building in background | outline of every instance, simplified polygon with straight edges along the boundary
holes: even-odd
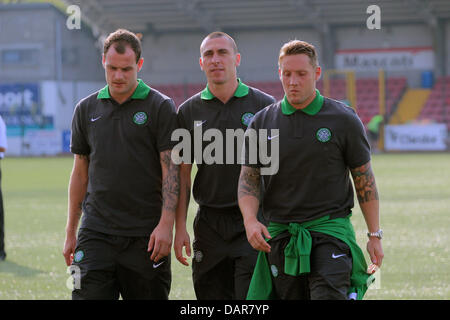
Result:
[[[145,82],[173,98],[177,105],[190,96],[204,88],[203,75],[198,64],[200,42],[210,31],[223,30],[234,37],[243,56],[238,76],[244,81],[281,99],[283,92],[277,74],[278,51],[282,44],[291,39],[302,39],[314,44],[321,54],[319,61],[326,72],[318,84],[318,89],[331,97],[351,103],[365,124],[376,114],[384,114],[388,134],[381,136],[397,147],[407,141],[412,144],[411,148],[423,148],[419,142],[437,141],[440,149],[444,146],[450,124],[450,9],[446,0],[431,0],[426,2],[409,0],[400,6],[390,1],[378,1],[381,9],[381,28],[373,30],[367,27],[367,3],[353,0],[342,6],[331,0],[323,1],[319,4],[313,1],[255,1],[243,0],[213,1],[204,0],[192,1],[168,0],[164,2],[137,0],[132,2],[101,0],[13,1],[0,1],[0,112],[8,127],[9,155],[49,155],[67,152],[73,108],[79,99],[105,86],[104,71],[101,64],[101,39],[119,26],[142,34],[144,65],[139,75]],[[80,9],[82,23],[79,28],[68,28],[67,23],[70,13],[64,10],[72,4]],[[418,121],[421,126],[430,125],[430,130],[414,130]],[[395,126],[406,124],[413,126],[407,130]]]
[[[95,39],[88,27],[77,30],[67,30],[66,25],[67,15],[50,4],[43,3],[17,4],[0,5],[0,112],[6,122],[9,145],[8,155],[35,155],[60,153],[67,148],[67,137],[74,106],[79,99],[88,93],[96,90],[104,82],[103,70],[98,49],[95,48]]]

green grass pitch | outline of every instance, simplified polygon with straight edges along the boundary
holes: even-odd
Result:
[[[385,256],[379,281],[366,295],[366,299],[450,299],[450,256],[449,252],[450,214],[450,154],[385,154],[375,155],[372,160],[380,196],[381,224],[385,234],[383,244]],[[5,205],[6,242],[7,260],[0,263],[0,299],[40,299],[45,300],[70,299],[71,293],[66,284],[68,277],[62,251],[67,211],[67,187],[73,161],[71,157],[63,158],[8,158],[2,161],[2,187]],[[172,256],[173,278],[170,299],[195,299],[192,285],[191,268],[182,265]],[[366,240],[366,227],[358,206],[356,204],[352,219],[359,244],[365,252]],[[191,201],[188,221],[192,240],[192,223],[197,205]]]

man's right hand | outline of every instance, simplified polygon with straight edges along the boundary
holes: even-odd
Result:
[[[75,233],[66,233],[66,238],[64,243],[63,254],[67,266],[69,266],[72,264],[74,252],[76,247],[76,241],[77,241]]]
[[[191,258],[190,238],[186,228],[184,228],[181,230],[176,229],[174,244],[174,248],[176,259],[181,263],[186,266],[189,266],[187,259],[183,254],[183,247],[185,247],[186,255]]]
[[[266,242],[265,238],[271,239],[270,233],[269,233],[267,228],[261,223],[256,219],[249,222],[244,223],[246,231],[247,239],[254,249],[265,252],[269,253],[272,247]]]

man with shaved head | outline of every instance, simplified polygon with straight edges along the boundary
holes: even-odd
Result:
[[[382,233],[380,228],[378,192],[371,164],[370,149],[363,125],[353,109],[341,102],[322,96],[315,86],[321,74],[315,47],[306,41],[293,40],[283,44],[279,54],[279,76],[285,95],[283,99],[259,112],[250,125],[250,130],[279,129],[279,171],[273,175],[262,175],[263,161],[252,164],[249,160],[249,145],[245,145],[245,163],[242,167],[239,183],[239,201],[249,242],[260,252],[247,299],[328,299],[337,300],[350,298],[363,299],[369,277],[364,256],[356,241],[352,224],[350,220],[355,200],[350,175],[353,180],[360,207],[368,229],[367,251],[374,266],[380,267],[384,256],[381,243]],[[257,220],[257,209],[263,201],[264,217],[269,221],[268,228]],[[261,184],[264,186],[265,196],[262,202],[259,197]]]
[[[194,288],[197,299],[245,299],[256,259],[256,252],[247,242],[241,214],[237,202],[237,185],[240,168],[237,149],[241,149],[240,144],[236,149],[228,150],[224,148],[224,158],[232,152],[234,156],[233,163],[222,164],[218,163],[206,164],[199,159],[195,159],[198,169],[193,186],[193,197],[199,205],[194,224],[194,240],[193,245],[194,257],[192,263]],[[205,89],[191,97],[180,106],[178,113],[179,126],[192,132],[199,129],[207,130],[219,130],[224,138],[227,129],[244,131],[258,111],[275,101],[273,97],[243,83],[237,76],[237,68],[240,64],[241,58],[234,39],[224,32],[213,32],[204,38],[201,44],[199,64],[207,79],[207,84]],[[190,197],[191,183],[191,171],[194,158],[189,163],[180,164],[180,199],[177,212],[174,248],[177,259],[183,264],[188,265],[181,248],[186,247],[186,253],[190,256],[190,239],[186,229],[186,219]],[[207,145],[202,144],[202,155]]]

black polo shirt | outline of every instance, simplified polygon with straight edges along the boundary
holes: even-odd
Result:
[[[225,104],[215,97],[209,90],[208,86],[201,92],[191,97],[180,106],[178,112],[179,127],[189,130],[192,138],[194,137],[195,120],[201,127],[203,134],[209,129],[218,129],[223,135],[223,163],[206,164],[203,160],[195,159],[198,169],[193,186],[193,195],[196,202],[201,206],[220,208],[237,207],[237,190],[242,158],[237,156],[242,153],[242,145],[238,145],[237,138],[234,144],[234,158],[231,164],[227,164],[226,158],[227,154],[226,141],[226,129],[240,129],[244,132],[255,114],[266,106],[276,101],[273,97],[255,88],[247,86],[238,79],[239,84],[233,96]],[[207,141],[202,143],[202,153],[211,142]],[[194,139],[192,139],[192,158],[191,164],[194,160]]]
[[[89,155],[89,179],[87,193],[83,203],[83,213],[81,226],[104,233],[128,236],[146,236],[150,234],[160,219],[162,203],[162,177],[160,159],[160,152],[172,149],[171,132],[177,128],[176,109],[173,100],[148,86],[140,79],[138,85],[133,95],[125,102],[120,105],[110,96],[108,86],[80,101],[75,109],[72,123],[71,152],[75,154]]]
[[[353,109],[338,101],[323,97],[317,89],[316,98],[304,109],[298,110],[291,106],[286,98],[265,108],[255,116],[249,128],[257,130],[262,129],[267,129],[270,136],[270,129],[279,129],[279,136],[269,139],[278,139],[279,147],[279,168],[276,174],[263,176],[265,188],[265,196],[263,202],[264,217],[270,221],[285,223],[309,221],[330,214],[336,217],[349,214],[354,205],[354,195],[349,173],[349,168],[354,168],[367,163],[370,159],[370,149],[363,125]],[[245,157],[247,165],[261,168],[261,164],[249,164],[248,143],[246,139]]]

